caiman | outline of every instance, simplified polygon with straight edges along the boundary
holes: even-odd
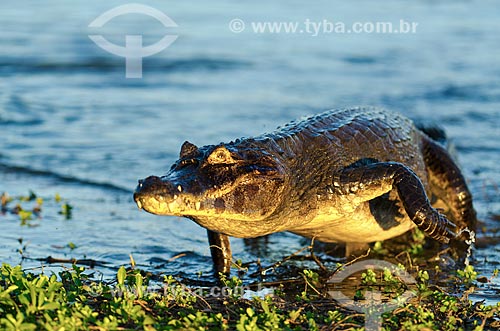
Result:
[[[182,145],[179,158],[164,177],[151,176],[139,181],[134,197],[138,207],[154,214],[182,216],[190,219],[207,229],[211,251],[216,272],[228,273],[231,265],[231,252],[228,236],[252,238],[283,231],[288,231],[324,242],[337,242],[355,245],[388,239],[402,234],[416,226],[432,238],[444,243],[459,238],[458,234],[465,228],[474,229],[476,220],[470,192],[460,170],[446,149],[400,114],[377,108],[354,108],[328,111],[284,126],[271,133],[230,142],[198,147],[187,141]]]

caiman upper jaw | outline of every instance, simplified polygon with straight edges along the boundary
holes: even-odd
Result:
[[[149,196],[153,196],[161,192],[166,190],[166,184],[162,181],[160,177],[154,176],[151,176],[139,181],[133,197],[139,209],[144,209],[144,199]]]

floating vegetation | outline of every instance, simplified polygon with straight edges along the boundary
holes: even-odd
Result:
[[[69,204],[68,203],[64,203],[61,205],[61,209],[60,214],[64,215],[66,219],[71,219],[72,217],[72,211],[73,207]]]
[[[2,214],[13,214],[18,215],[21,225],[34,226],[38,225],[33,221],[40,221],[42,218],[43,205],[46,200],[60,206],[59,214],[64,216],[64,218],[68,220],[72,218],[72,214],[73,206],[67,201],[57,194],[51,199],[45,199],[39,196],[34,192],[30,190],[27,195],[17,196],[12,197],[6,192],[2,193],[0,197],[0,210]]]
[[[322,277],[313,271],[304,269],[303,277],[295,282],[281,284],[267,295],[245,298],[243,282],[236,277],[223,280],[217,289],[188,286],[170,276],[165,276],[161,284],[154,285],[147,274],[136,269],[118,268],[115,281],[93,281],[85,272],[85,268],[74,265],[71,269],[48,275],[27,273],[18,266],[3,264],[0,270],[0,328],[7,330],[106,330],[114,329],[173,330],[202,330],[206,329],[229,330],[331,330],[362,329],[365,322],[364,316],[340,305],[326,293]],[[476,275],[470,265],[455,277],[457,284],[468,284],[461,296],[451,295],[441,288],[429,285],[429,276],[426,271],[420,273],[411,298],[393,310],[381,314],[381,327],[386,330],[490,330],[500,328],[500,304],[491,306],[472,302],[467,298],[474,290]],[[399,280],[385,272],[372,271],[365,272],[361,286],[375,286],[385,279],[394,287]],[[289,300],[289,294],[297,291],[297,287],[303,287],[299,300]]]

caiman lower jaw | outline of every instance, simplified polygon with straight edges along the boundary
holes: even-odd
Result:
[[[232,213],[227,210],[219,211],[213,206],[213,201],[209,202],[192,201],[195,199],[186,198],[181,196],[177,196],[176,199],[169,202],[164,198],[159,196],[135,193],[134,199],[139,209],[143,209],[147,212],[158,215],[171,216],[176,216],[192,218],[200,218],[210,220],[227,219],[247,223],[258,221],[267,215],[253,216],[249,216],[236,213]]]
[[[198,201],[193,197],[189,197],[181,195],[177,195],[173,197],[173,200],[164,197],[160,195],[154,195],[134,193],[134,199],[139,209],[142,209],[152,214],[170,216],[181,216],[185,217],[194,216],[208,216],[211,212],[213,208],[205,209],[205,203]],[[214,217],[218,216],[214,212]]]
[[[165,201],[162,197],[158,198],[154,196],[146,195],[135,194],[134,199],[139,209],[142,209],[150,213],[160,215],[169,215],[176,216],[180,215],[178,210],[180,205],[174,200],[170,202]]]

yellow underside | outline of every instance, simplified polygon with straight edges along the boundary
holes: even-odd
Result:
[[[347,243],[351,242],[362,243],[366,243],[384,240],[392,238],[402,234],[415,227],[415,225],[407,216],[401,219],[399,224],[384,230],[372,215],[370,211],[369,203],[367,202],[359,205],[353,212],[348,214],[340,213],[334,209],[316,216],[311,222],[301,227],[290,229],[291,232],[308,237],[315,237],[317,240],[325,242],[340,242]]]

